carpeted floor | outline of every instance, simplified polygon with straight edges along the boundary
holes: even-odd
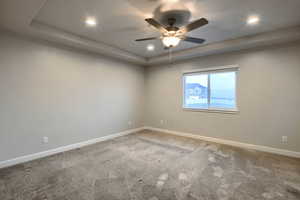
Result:
[[[0,170],[0,200],[114,200],[260,200],[264,199],[281,200],[300,200],[300,160],[259,152],[246,150],[180,137],[173,136],[156,132],[146,131],[104,142],[31,162]]]

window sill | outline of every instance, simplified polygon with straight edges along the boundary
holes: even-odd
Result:
[[[223,109],[216,109],[212,108],[204,109],[186,108],[183,108],[183,110],[188,111],[197,112],[201,112],[216,113],[232,114],[238,114],[239,112],[239,110],[237,109],[227,109],[229,110]]]

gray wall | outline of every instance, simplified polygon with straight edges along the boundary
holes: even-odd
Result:
[[[29,40],[1,33],[0,38],[0,161],[13,158],[91,139],[133,128],[141,127],[143,123],[144,103],[144,68],[111,60],[80,52],[76,52],[42,43]],[[49,144],[42,144],[42,136],[49,136]],[[129,126],[127,121],[132,121],[133,125]]]
[[[300,151],[300,43],[250,50],[233,53],[202,57],[197,59],[176,64],[149,67],[146,72],[145,82],[146,84],[146,118],[145,125],[207,136],[224,139],[291,150],[296,151]],[[235,64],[239,65],[240,69],[238,84],[238,103],[240,114],[233,114],[198,112],[186,111],[182,110],[182,87],[181,83],[182,71]],[[288,136],[288,143],[284,144],[280,141],[283,135]],[[160,124],[160,120],[165,120],[164,124]]]
[[[251,50],[219,55],[204,57],[176,64],[147,67],[145,74],[143,67],[128,64],[86,53],[73,51],[45,43],[33,41],[4,33],[0,33],[0,161],[34,153],[103,136],[144,125],[144,113],[146,125],[156,127],[213,137],[291,150],[300,151],[300,114],[298,106],[300,99],[300,43]],[[229,114],[183,111],[182,106],[182,92],[181,79],[182,71],[203,68],[228,65],[238,64],[240,68],[238,84],[238,96],[239,114]],[[288,144],[281,144],[281,135],[288,135]],[[42,144],[42,136],[49,136],[49,144]],[[164,124],[160,124],[160,120],[165,120]],[[128,125],[128,121],[132,121],[133,125]]]

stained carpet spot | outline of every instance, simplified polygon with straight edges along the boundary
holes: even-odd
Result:
[[[215,155],[210,154],[208,158],[209,162],[215,163],[216,161],[215,157],[213,156]]]
[[[267,199],[272,199],[275,197],[270,193],[263,193],[262,196]]]
[[[216,154],[225,158],[228,158],[230,156],[228,154],[224,153],[220,150],[219,151],[218,150]]]
[[[160,189],[163,187],[164,183],[164,181],[159,181],[161,180],[157,181],[156,187]]]
[[[158,179],[162,181],[166,181],[168,178],[168,174],[166,173],[162,174],[161,174]]]
[[[156,197],[152,197],[148,200],[160,200]]]
[[[220,178],[223,176],[223,172],[224,172],[222,168],[218,166],[217,167],[213,167],[214,172],[213,175]]]
[[[217,152],[218,148],[216,145],[209,145],[204,148],[207,150],[211,150],[209,151]]]
[[[179,180],[183,180],[184,181],[188,179],[186,174],[182,173],[180,173],[178,177]]]
[[[187,186],[188,188],[191,184],[190,185],[190,180],[189,180],[187,175],[184,173],[179,173],[178,178],[180,182],[180,184],[184,187],[182,188],[183,192],[187,193],[189,191],[183,191],[188,189]]]

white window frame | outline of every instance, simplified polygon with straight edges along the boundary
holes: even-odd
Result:
[[[231,66],[216,67],[206,68],[189,71],[184,71],[182,74],[182,90],[183,88],[182,97],[182,107],[184,110],[191,111],[214,112],[227,113],[231,114],[230,113],[234,114],[239,112],[238,106],[238,102],[237,98],[238,94],[238,79],[239,67],[236,65],[229,65]],[[225,72],[234,72],[236,73],[235,78],[235,108],[228,109],[224,108],[215,108],[211,107],[205,108],[186,108],[185,105],[185,76],[187,75],[191,75],[204,74],[218,73]],[[209,87],[210,83],[209,76],[208,77],[208,101],[210,101],[210,91]]]

